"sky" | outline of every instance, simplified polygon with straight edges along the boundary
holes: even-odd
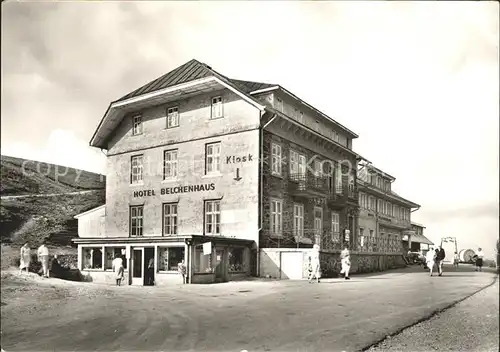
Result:
[[[46,3],[2,2],[2,33],[1,150],[3,154],[106,173],[105,156],[100,150],[89,147],[89,141],[110,102],[194,58],[228,77],[279,84],[358,134],[352,148],[397,179],[392,187],[398,194],[421,205],[421,209],[412,214],[412,220],[426,225],[425,235],[438,244],[443,236],[457,237],[459,249],[482,247],[487,256],[492,256],[499,231],[499,8],[496,2],[251,2],[73,2]]]

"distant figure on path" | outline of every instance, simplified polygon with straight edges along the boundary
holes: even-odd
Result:
[[[350,253],[347,247],[345,247],[343,251],[342,251],[340,255],[342,268],[340,274],[344,274],[345,280],[350,280],[349,273],[351,265],[350,257]]]
[[[41,262],[42,266],[43,273],[43,277],[48,278],[49,276],[49,251],[45,243],[43,243],[38,249],[38,261]]]
[[[309,260],[311,264],[311,270],[308,279],[309,282],[312,283],[313,278],[316,278],[317,283],[321,282],[320,281],[320,263],[319,252],[320,248],[318,244],[315,244],[312,249],[309,256]]]
[[[482,271],[483,262],[484,256],[484,252],[483,254],[482,248],[478,248],[478,250],[476,254],[476,262],[475,262],[477,269],[476,267],[476,271]]]
[[[430,276],[433,276],[433,270],[435,262],[436,253],[434,249],[432,248],[430,248],[428,252],[426,254],[426,265],[430,272]]]
[[[121,286],[121,282],[123,279],[124,275],[124,271],[123,260],[119,254],[115,254],[115,258],[112,262],[112,269],[115,274],[116,284],[117,286]]]
[[[21,247],[20,252],[20,273],[21,275],[23,269],[26,269],[26,273],[30,272],[29,271],[29,267],[31,262],[31,249],[28,244],[29,243],[26,243]]]
[[[186,284],[186,280],[187,268],[184,262],[184,258],[179,264],[178,262],[178,271],[179,273],[182,277],[182,283],[185,284]]]
[[[458,267],[459,265],[459,255],[456,251],[454,254],[454,266]]]

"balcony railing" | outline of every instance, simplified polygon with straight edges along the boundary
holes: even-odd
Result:
[[[314,194],[318,193],[325,196],[328,191],[328,178],[320,175],[316,175],[312,173],[293,173],[289,175],[292,186],[294,191],[305,195],[308,193]]]

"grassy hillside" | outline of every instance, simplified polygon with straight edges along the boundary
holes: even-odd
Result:
[[[3,244],[9,244],[16,247],[27,241],[32,247],[37,246],[45,239],[49,240],[49,244],[57,246],[66,246],[71,245],[71,238],[77,237],[77,222],[73,217],[78,214],[101,205],[105,203],[105,177],[98,174],[71,168],[68,167],[66,175],[62,175],[67,168],[63,166],[41,163],[31,161],[27,162],[23,159],[1,156],[1,193],[2,199],[0,207],[0,239]],[[13,195],[45,195],[38,197],[4,198]],[[92,190],[84,194],[69,194],[54,196],[49,194],[78,192]],[[25,171],[22,170],[23,162]]]
[[[72,192],[82,190],[105,189],[105,176],[90,172],[53,164],[49,164],[41,162],[6,156],[1,155],[1,174],[0,195],[4,196],[9,195],[40,194]]]

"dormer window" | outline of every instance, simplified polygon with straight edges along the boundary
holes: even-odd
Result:
[[[220,96],[216,96],[218,97],[213,97],[211,100],[211,117],[212,119],[219,118],[223,117],[223,112],[222,97]]]
[[[279,112],[283,112],[283,102],[280,98],[276,98],[276,110],[281,111]]]
[[[167,128],[178,127],[179,125],[179,118],[178,107],[172,107],[167,109]]]
[[[135,135],[142,134],[143,131],[142,126],[142,116],[140,115],[137,115],[133,116],[133,123],[132,134]]]

